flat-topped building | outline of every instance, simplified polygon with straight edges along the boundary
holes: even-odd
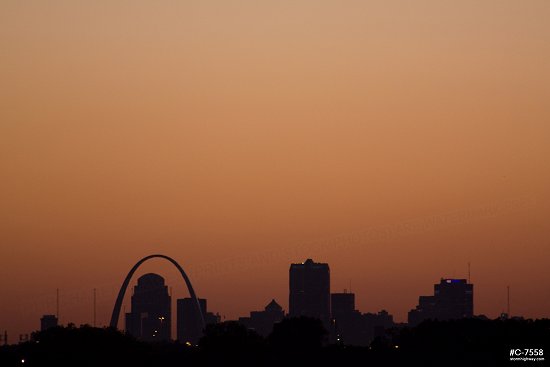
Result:
[[[473,317],[473,284],[468,283],[466,279],[446,279],[442,278],[439,284],[434,285],[434,296],[420,296],[418,306],[409,312],[409,324],[415,325],[426,319],[444,320],[467,318]]]
[[[305,262],[296,264],[291,264],[289,272],[289,285],[290,289],[289,298],[289,315],[292,317],[307,316],[321,319],[323,322],[328,323],[330,318],[330,270],[328,264],[324,263],[317,263],[308,258]]]

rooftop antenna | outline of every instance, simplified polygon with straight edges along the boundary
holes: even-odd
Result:
[[[59,322],[59,288],[57,288],[56,291],[56,316]]]
[[[96,327],[96,288],[94,288],[93,291],[93,326]]]
[[[471,284],[471,265],[469,261],[468,264],[468,283]]]
[[[510,313],[510,287],[508,284],[507,289],[507,313],[509,317],[511,316]]]
[[[352,285],[351,284],[352,282],[350,278],[349,283],[349,287],[350,293],[354,293],[352,291]]]

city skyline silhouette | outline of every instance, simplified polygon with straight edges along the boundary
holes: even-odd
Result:
[[[413,315],[441,315],[449,300],[435,291],[445,292],[441,279],[465,279],[475,286],[474,313],[496,321],[504,313],[529,319],[550,319],[550,162],[550,67],[550,2],[546,0],[422,1],[230,1],[222,0],[78,2],[63,0],[53,2],[2,0],[0,8],[0,337],[7,329],[11,343],[31,333],[58,316],[58,324],[107,326],[118,313],[119,330],[131,307],[133,279],[125,295],[120,286],[135,262],[151,254],[167,254],[185,269],[185,276],[163,258],[153,258],[140,265],[131,279],[154,273],[164,278],[174,319],[179,299],[182,311],[192,305],[207,319],[238,320],[260,326],[264,340],[268,323],[291,311],[288,266],[310,259],[330,266],[330,292],[345,295],[333,297],[345,312],[353,302],[364,323],[391,316],[394,323],[404,323]],[[236,326],[221,324],[212,334],[236,333],[252,344],[259,341]],[[316,298],[323,308],[310,306],[305,314],[327,316],[327,292]],[[457,313],[469,314],[470,300],[465,296]],[[194,297],[182,276],[191,279],[198,293]],[[351,325],[356,316],[347,315],[343,324]],[[171,322],[171,337],[177,336],[177,324]],[[291,322],[285,328],[302,327]]]
[[[249,315],[235,320],[221,320],[219,313],[207,312],[207,299],[196,297],[193,285],[178,261],[161,253],[144,257],[135,264],[125,278],[113,308],[113,317],[109,327],[77,326],[73,323],[59,325],[58,315],[45,315],[40,319],[41,327],[30,335],[21,335],[17,343],[9,343],[5,332],[0,347],[0,363],[7,366],[52,364],[59,365],[79,364],[114,366],[122,363],[137,366],[186,364],[184,365],[217,366],[229,363],[247,366],[270,366],[314,364],[320,366],[332,366],[336,363],[350,364],[360,361],[369,365],[399,366],[414,363],[450,363],[457,366],[499,365],[507,361],[544,362],[549,333],[549,319],[530,320],[504,313],[494,320],[474,312],[474,285],[467,279],[443,278],[433,286],[434,295],[420,295],[418,305],[409,311],[408,323],[395,322],[392,315],[385,310],[363,313],[355,307],[355,292],[332,292],[330,288],[331,271],[328,263],[319,263],[310,258],[298,263],[291,263],[288,270],[289,313],[285,311],[273,298],[262,311],[251,311]],[[173,300],[171,289],[162,276],[154,273],[147,273],[131,281],[134,273],[146,261],[154,258],[167,260],[178,269],[192,296]],[[117,327],[121,302],[127,286],[135,283],[131,296],[131,309],[124,313],[125,327]],[[177,303],[176,318],[171,307]],[[175,325],[178,335],[170,335]]]
[[[367,311],[366,317],[374,317],[376,313],[390,315],[390,325],[405,325],[416,326],[422,321],[430,319],[443,321],[455,319],[476,317],[487,318],[487,315],[474,311],[473,285],[470,281],[468,273],[468,279],[450,278],[440,277],[440,284],[434,284],[434,295],[430,296],[418,295],[418,305],[411,305],[408,314],[408,319],[394,321],[394,317],[383,308],[376,310],[364,310],[355,308],[355,293],[350,289],[343,289],[342,293],[330,288],[330,275],[329,264],[315,263],[310,257],[300,263],[291,263],[289,277],[290,283],[288,308],[280,310],[282,316],[277,316],[266,324],[259,319],[245,317],[245,313],[231,319],[225,317],[223,310],[213,310],[217,313],[208,312],[209,320],[206,324],[206,299],[200,299],[204,306],[200,306],[201,312],[197,314],[199,297],[195,299],[195,292],[189,279],[183,269],[175,259],[162,254],[153,254],[140,259],[131,269],[122,283],[117,299],[112,306],[112,314],[110,323],[97,325],[101,327],[109,326],[116,329],[126,330],[129,334],[148,341],[156,341],[152,336],[158,336],[158,340],[179,340],[178,335],[199,335],[190,337],[196,344],[202,334],[199,330],[203,329],[209,323],[218,323],[222,321],[234,320],[253,329],[257,326],[266,330],[260,334],[267,336],[271,331],[272,325],[283,318],[303,316],[318,318],[322,321],[326,328],[330,330],[329,319],[334,320],[337,314],[350,307],[348,311],[360,315],[362,311]],[[157,277],[162,283],[162,287],[169,293],[167,306],[154,306],[152,322],[157,323],[157,318],[162,312],[167,313],[166,318],[167,329],[160,324],[156,326],[146,326],[149,335],[153,329],[155,335],[147,337],[142,336],[144,323],[151,323],[147,315],[145,320],[142,311],[134,311],[135,306],[128,309],[124,308],[125,316],[123,327],[118,326],[120,321],[122,304],[128,304],[131,297],[134,306],[134,292],[124,297],[125,292],[127,287],[137,283],[135,290],[139,285],[140,280],[148,277],[153,277],[150,282],[157,282]],[[183,280],[192,292],[192,297],[185,295],[172,298],[172,286],[164,283],[164,277],[154,273],[147,273],[136,280],[134,275],[142,264],[149,260],[155,258],[166,259],[180,271],[183,276]],[[56,315],[43,314],[41,330],[55,325],[72,324],[93,324],[89,322],[80,323],[73,319],[63,323],[59,321],[59,300]],[[319,281],[315,279],[323,279],[319,285],[313,285],[313,292],[310,300],[306,301],[296,294],[301,293],[304,286],[309,287]],[[510,314],[509,286],[507,286],[507,307],[496,317],[505,318],[518,317],[523,319],[523,315]],[[27,339],[29,334],[41,328],[37,328],[26,333],[13,335],[7,340],[12,343]],[[462,292],[460,288],[465,286],[470,287],[466,292],[470,294],[469,299],[455,298]],[[185,329],[179,329],[183,309],[187,318]],[[319,268],[309,276],[298,275],[312,267]],[[448,294],[447,301],[436,301],[441,289],[441,295]],[[188,305],[180,311],[180,301],[188,300]],[[447,287],[456,285],[456,291],[444,291]],[[344,300],[343,296],[352,296],[354,301]],[[96,289],[94,289],[94,318],[96,313],[95,296]],[[273,297],[271,304],[279,306]],[[259,316],[258,311],[250,311],[251,316],[255,313]],[[335,299],[341,306],[335,307]],[[167,307],[169,311],[158,311]],[[159,326],[165,330],[159,333]],[[325,309],[323,302],[328,302]],[[4,335],[3,342],[7,341]],[[267,305],[266,310],[272,306]],[[137,312],[134,317],[132,312]]]

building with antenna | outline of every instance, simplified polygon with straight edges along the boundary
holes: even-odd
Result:
[[[408,321],[410,325],[414,326],[427,319],[440,320],[446,320],[473,317],[473,284],[469,283],[466,279],[446,279],[442,278],[439,284],[434,284],[434,295],[430,296],[420,296],[418,305],[408,313]]]
[[[41,326],[40,330],[43,331],[58,326],[58,318],[54,315],[43,315],[41,319],[40,318]]]

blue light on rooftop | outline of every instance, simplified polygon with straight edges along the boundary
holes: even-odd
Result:
[[[446,281],[445,279],[446,283],[462,283],[465,281],[462,279],[446,279]]]

